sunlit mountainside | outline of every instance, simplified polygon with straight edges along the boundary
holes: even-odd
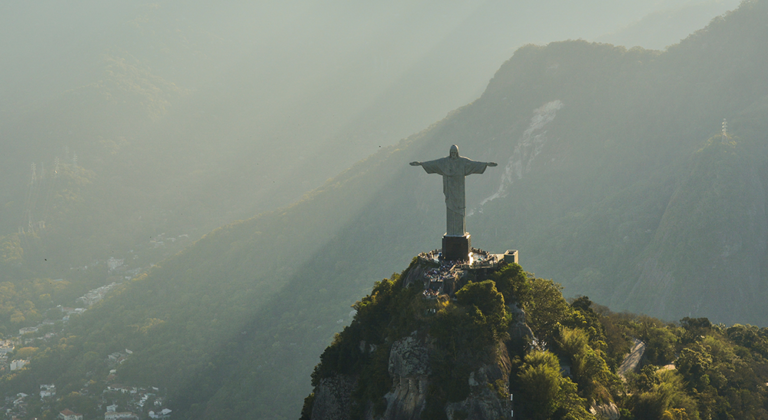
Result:
[[[2,280],[14,283],[0,298],[7,310],[0,314],[0,329],[4,334],[41,322],[48,307],[73,305],[74,299],[116,277],[105,268],[108,258],[126,261],[125,268],[140,271],[173,254],[216,227],[289,204],[360,159],[443,117],[445,113],[477,97],[493,70],[524,42],[557,40],[583,31],[594,37],[653,9],[640,2],[623,12],[608,8],[598,24],[560,25],[562,33],[547,29],[514,30],[501,17],[532,23],[502,3],[389,2],[384,6],[343,1],[319,4],[290,1],[277,5],[234,3],[211,8],[207,2],[168,3],[147,1],[112,3],[85,1],[75,4],[3,3],[0,7],[0,132],[0,166],[0,259]],[[539,10],[532,1],[528,12]]]
[[[468,178],[469,227],[474,245],[489,250],[519,249],[527,269],[565,284],[567,294],[583,294],[616,310],[629,309],[672,320],[687,316],[706,316],[716,322],[764,323],[763,267],[765,259],[765,133],[768,87],[762,80],[768,63],[763,43],[768,2],[751,2],[663,52],[570,41],[521,48],[499,69],[480,98],[419,133],[364,159],[293,205],[220,228],[121,289],[67,324],[62,341],[40,344],[26,369],[2,385],[5,392],[16,392],[54,381],[63,395],[79,390],[88,371],[95,390],[105,384],[107,354],[132,349],[115,374],[123,384],[158,386],[168,391],[170,407],[182,418],[295,417],[309,388],[308,374],[335,331],[350,321],[350,305],[368,292],[372,282],[405,265],[417,253],[438,247],[445,216],[440,180],[408,166],[406,162],[443,157],[453,143],[468,157],[500,163],[481,177]],[[722,118],[728,118],[728,137],[720,135]]]
[[[479,96],[492,73],[522,44],[574,38],[592,38],[616,31],[642,16],[687,4],[715,15],[737,5],[731,2],[631,1],[624,4],[601,0],[577,4],[552,2],[392,2],[366,5],[345,1],[317,4],[287,0],[278,5],[231,3],[212,10],[207,2],[168,3],[147,1],[112,3],[88,0],[74,4],[0,3],[0,167],[0,279],[7,285],[0,297],[0,333],[7,334],[42,323],[48,309],[61,305],[67,307],[90,290],[136,275],[194,242],[213,228],[287,205],[371,153],[425,127]],[[688,23],[678,25],[688,33],[702,25]],[[679,36],[669,36],[666,43],[674,43]]]
[[[57,271],[111,256],[121,257],[150,236],[165,233],[201,235],[217,226],[291,203],[363,157],[425,127],[479,95],[491,74],[520,44],[602,36],[646,14],[671,7],[681,2],[626,2],[620,6],[606,1],[561,5],[556,2],[532,2],[513,5],[506,2],[388,2],[385,6],[343,1],[308,6],[301,2],[283,2],[281,6],[222,4],[213,13],[204,2],[171,3],[142,1],[113,4],[86,0],[75,5],[16,2],[0,5],[2,47],[0,125],[7,142],[3,142],[0,235],[14,234],[31,223],[46,222],[45,243],[27,244],[29,252],[42,246],[56,267],[41,276],[62,277]],[[61,165],[71,165],[77,155],[77,164],[94,175],[72,197],[79,205],[54,213],[61,185],[45,185],[53,196],[27,203],[34,162],[41,182],[53,173],[57,157]],[[736,6],[734,2],[720,2],[710,17]],[[64,243],[80,252],[59,256]],[[590,16],[587,24],[573,16]],[[686,34],[702,25],[687,25]]]
[[[31,335],[54,334],[19,346],[11,356],[30,361],[1,384],[4,395],[37,394],[40,384],[55,383],[61,399],[43,418],[76,403],[92,416],[104,414],[90,398],[112,384],[160,388],[176,418],[296,418],[310,388],[309,375],[322,350],[354,315],[349,306],[370,292],[370,284],[406,266],[415,254],[439,247],[445,221],[441,180],[407,164],[446,156],[451,143],[472,159],[499,162],[499,166],[467,180],[468,226],[475,246],[495,252],[519,248],[525,269],[564,284],[566,296],[583,295],[616,311],[629,310],[669,320],[708,316],[713,322],[765,324],[766,200],[768,110],[766,1],[748,2],[663,52],[570,40],[522,47],[511,53],[502,33],[484,32],[506,60],[482,91],[482,69],[498,68],[500,55],[478,57],[474,46],[449,59],[450,47],[477,34],[486,17],[502,10],[496,2],[467,8],[425,27],[444,35],[400,62],[381,58],[424,28],[385,37],[361,19],[358,27],[329,32],[328,44],[364,32],[359,44],[329,51],[291,30],[315,12],[346,18],[347,3],[324,9],[280,9],[279,18],[233,24],[226,35],[186,23],[207,17],[204,9],[182,16],[178,5],[146,3],[124,7],[131,20],[105,21],[132,35],[120,45],[98,31],[77,39],[93,39],[101,50],[56,50],[56,58],[85,53],[88,71],[64,66],[55,95],[49,87],[3,91],[0,162],[9,173],[0,180],[1,333],[10,338],[19,329],[57,320]],[[239,42],[242,26],[267,33],[270,26],[288,25],[281,35],[297,49],[280,50],[268,40],[247,48]],[[86,291],[115,282],[111,294],[64,324],[61,316]],[[618,30],[609,15],[595,14],[594,38]],[[244,50],[241,59],[224,64],[217,54],[227,48]],[[471,81],[443,97],[426,95],[456,83],[455,78]],[[514,15],[524,30],[523,17],[545,13],[531,4]],[[621,29],[635,16],[658,10],[628,7]],[[345,59],[363,51],[365,59],[345,74]],[[528,41],[551,41],[548,34],[531,29]],[[363,67],[383,76],[369,80],[357,74]],[[424,68],[419,61],[432,54],[443,58]],[[212,19],[243,10],[230,4]],[[412,10],[397,2],[392,19]],[[289,73],[267,64],[286,59]],[[432,3],[419,6],[419,16],[430,16]],[[24,81],[19,69],[9,65],[3,70]],[[93,1],[92,16],[104,11]],[[306,31],[323,26],[319,17]],[[179,72],[179,61],[192,73]]]

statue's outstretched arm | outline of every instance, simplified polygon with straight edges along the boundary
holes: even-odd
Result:
[[[487,165],[491,167],[495,167],[499,165],[498,164],[494,162],[488,162]]]
[[[421,166],[422,162],[416,161],[414,161],[409,163],[411,164],[409,165],[414,166]]]

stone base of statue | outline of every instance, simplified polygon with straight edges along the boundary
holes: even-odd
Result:
[[[468,233],[463,236],[452,236],[444,235],[442,242],[442,259],[447,260],[464,261],[469,259],[469,253],[471,249],[471,237]]]

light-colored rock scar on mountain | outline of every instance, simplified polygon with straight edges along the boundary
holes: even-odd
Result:
[[[435,173],[443,176],[443,189],[447,211],[447,223],[446,236],[453,236],[460,237],[465,235],[465,177],[471,174],[484,174],[486,167],[496,167],[497,163],[476,161],[460,156],[457,145],[452,145],[448,157],[425,162],[414,161],[409,164],[413,166],[422,166],[429,175]]]

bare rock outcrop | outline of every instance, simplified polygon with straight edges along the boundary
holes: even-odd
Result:
[[[612,420],[617,420],[621,417],[619,409],[613,402],[606,404],[592,405],[589,410],[591,414],[595,416],[599,419]]]
[[[406,274],[403,283],[405,287],[410,287],[414,283],[421,284],[425,281],[426,273],[430,268],[428,264],[420,260],[418,264],[412,265]]]
[[[508,418],[510,411],[510,405],[507,397],[509,377],[511,366],[506,348],[502,343],[496,348],[497,362],[492,364],[484,364],[469,375],[470,394],[465,400],[455,403],[447,404],[446,413],[449,420],[460,419],[483,420],[492,420]]]
[[[510,410],[506,401],[500,399],[498,395],[486,387],[486,388],[475,394],[463,401],[446,405],[446,414],[449,420],[457,420],[461,419],[472,420],[492,420],[508,418]]]
[[[508,306],[508,312],[512,314],[514,320],[511,324],[509,330],[511,340],[521,340],[525,339],[529,340],[533,340],[534,336],[533,332],[526,322],[526,315],[524,310],[519,307],[516,303],[514,303]]]
[[[412,335],[394,343],[390,352],[388,372],[393,382],[393,389],[384,397],[387,401],[387,407],[382,419],[393,419],[414,420],[419,419],[426,402],[426,396],[428,385],[428,376],[430,372],[429,363],[429,350],[426,345]]]
[[[351,396],[357,385],[357,379],[347,375],[336,375],[331,377],[322,379],[315,389],[315,400],[312,410],[311,420],[324,420],[328,419],[343,420],[350,420]]]
[[[387,407],[383,415],[375,416],[369,411],[367,418],[371,420],[418,420],[426,405],[426,398],[429,384],[430,364],[430,348],[426,342],[413,335],[394,343],[390,352],[388,372],[393,381],[393,389],[385,396]],[[510,410],[506,396],[510,370],[510,364],[505,345],[501,344],[496,350],[497,356],[496,363],[484,364],[470,374],[468,379],[471,393],[465,400],[445,406],[446,415],[450,419],[494,420],[507,417]]]

